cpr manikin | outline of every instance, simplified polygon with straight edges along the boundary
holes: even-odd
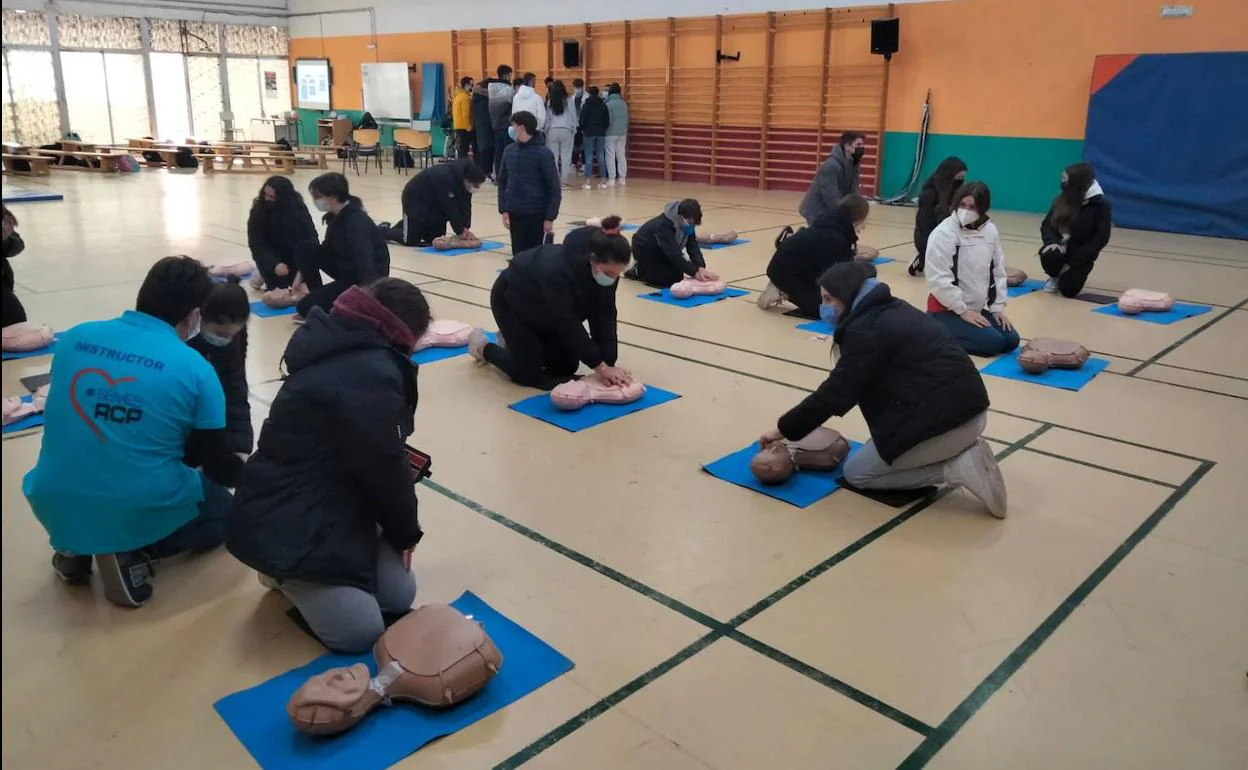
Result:
[[[670,286],[669,291],[673,297],[682,299],[697,295],[716,295],[721,294],[727,289],[727,283],[721,280],[711,281],[701,281],[690,278],[686,278]]]
[[[1007,278],[1006,282],[1008,287],[1015,287],[1020,286],[1026,282],[1028,278],[1027,274],[1023,270],[1007,266],[1005,270]]]
[[[585,220],[585,226],[601,229],[602,227],[602,221],[607,217],[596,217]],[[626,224],[625,220],[621,218],[619,227],[622,229]]]
[[[720,233],[698,233],[696,237],[699,244],[706,245],[729,244],[735,242],[739,234],[735,231],[727,231]]]
[[[241,262],[227,265],[213,265],[208,268],[209,274],[214,277],[230,278],[228,277],[244,278],[255,272],[255,265],[251,262]]]
[[[567,411],[574,411],[592,403],[611,404],[626,404],[634,402],[643,397],[646,391],[642,383],[634,381],[625,386],[612,386],[605,383],[594,373],[577,380],[566,382],[556,386],[550,393],[551,402],[556,408]]]
[[[785,482],[798,470],[830,471],[836,468],[851,451],[848,442],[838,431],[821,426],[798,441],[783,441],[773,442],[758,452],[751,460],[750,468],[755,477],[764,484],[779,484]]]
[[[3,397],[3,425],[9,425],[36,414],[40,414],[44,411],[48,392],[49,385],[43,385],[34,392],[31,402],[23,401],[21,397]]]
[[[1129,289],[1118,300],[1118,308],[1122,313],[1132,315],[1144,312],[1162,312],[1172,309],[1174,302],[1173,298],[1167,293],[1156,291],[1140,289]]]
[[[441,251],[459,249],[474,249],[478,248],[482,245],[482,241],[478,238],[463,238],[458,235],[443,235],[433,239],[431,245],[437,250]]]
[[[3,327],[3,352],[26,352],[41,349],[51,344],[54,339],[53,330],[45,325],[32,322],[20,322]]]
[[[1089,352],[1079,343],[1067,340],[1048,338],[1036,338],[1031,340],[1023,347],[1018,356],[1018,362],[1023,370],[1032,374],[1040,374],[1051,368],[1072,370],[1081,368],[1089,358]]]
[[[417,342],[413,352],[417,352],[429,348],[450,348],[467,346],[473,328],[471,325],[457,321],[441,320],[435,320],[430,322],[427,330]]]
[[[261,301],[270,308],[281,309],[294,306],[310,292],[302,283],[298,289],[292,287],[275,289],[267,291],[261,296]]]
[[[463,702],[482,689],[502,666],[502,656],[481,625],[449,605],[431,604],[416,609],[391,626],[375,643],[373,653],[379,671],[374,678],[364,663],[328,670],[309,679],[292,696],[287,704],[287,713],[296,729],[306,734],[329,735],[340,733],[354,726],[377,706],[405,701],[433,708],[447,708]]]

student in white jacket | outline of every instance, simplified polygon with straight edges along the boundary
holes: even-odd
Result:
[[[534,115],[537,120],[537,129],[539,133],[545,131],[547,119],[547,112],[544,100],[535,90],[536,76],[530,72],[524,74],[522,84],[516,90],[512,105],[512,113],[527,112]]]
[[[1007,290],[1004,255],[998,230],[988,217],[990,206],[990,189],[982,182],[971,182],[962,185],[954,194],[956,209],[930,234],[925,255],[925,275],[929,292],[927,310],[951,332],[968,354],[982,356],[994,356],[1014,350],[1020,343],[1019,335],[1005,313]]]

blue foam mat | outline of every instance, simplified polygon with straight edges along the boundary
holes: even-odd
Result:
[[[1023,296],[1041,290],[1045,282],[1038,279],[1029,279],[1017,286],[1007,287],[1007,297],[1012,298]]]
[[[980,370],[981,374],[1010,379],[1066,390],[1077,391],[1082,388],[1109,365],[1109,360],[1092,357],[1078,370],[1050,369],[1038,375],[1025,372],[1016,360],[1020,351],[1016,350],[1008,354],[1001,356]]]
[[[253,301],[251,304],[251,313],[259,317],[265,318],[288,315],[294,315],[296,312],[296,307],[292,306],[285,308],[278,309],[272,308],[266,305],[261,301]]]
[[[4,203],[42,202],[55,201],[61,201],[65,197],[61,194],[52,192],[44,192],[29,190],[14,190],[5,192],[2,197]]]
[[[396,764],[432,740],[457,732],[531,693],[573,668],[572,661],[468,591],[450,604],[482,624],[502,654],[504,665],[484,689],[470,700],[447,710],[431,710],[408,704],[381,706],[350,730],[338,736],[321,738],[302,735],[293,728],[285,711],[286,701],[308,678],[331,668],[365,662],[375,674],[376,665],[370,652],[362,655],[326,655],[256,686],[222,698],[214,706],[221,717],[263,770],[381,770]]]
[[[468,345],[446,348],[427,348],[411,355],[411,360],[420,365],[428,364],[460,356],[468,353]],[[496,341],[496,334],[492,332],[486,332],[487,340],[492,343]]]
[[[799,330],[823,335],[831,337],[836,329],[831,325],[821,320],[819,321],[812,321],[800,324],[795,327]]]
[[[1109,304],[1097,308],[1092,312],[1162,325],[1168,325],[1189,318],[1210,312],[1213,307],[1206,305],[1179,303],[1175,303],[1170,310],[1161,312],[1153,311],[1147,311],[1132,315],[1124,313],[1118,308],[1117,304]]]
[[[254,270],[238,278],[238,283],[246,283],[252,278],[255,273]],[[212,276],[213,283],[226,283],[230,281],[230,277],[226,276]]]
[[[486,240],[482,242],[481,246],[477,248],[462,248],[446,250],[439,250],[431,246],[418,248],[417,251],[441,256],[456,256],[484,251],[489,251],[503,248],[504,244],[500,242]]]
[[[625,224],[620,227],[622,232],[633,231],[639,230],[640,226],[635,224]]]
[[[45,423],[44,414],[40,413],[31,415],[8,425],[3,426],[3,434],[6,435],[23,431],[42,426]],[[21,397],[22,402],[29,404],[33,402],[33,396],[27,395]]]
[[[22,359],[52,355],[55,351],[57,340],[54,332],[54,339],[50,344],[42,348],[24,352],[4,351],[2,355],[2,360],[5,361]]]
[[[699,244],[701,251],[711,250],[712,251],[750,243],[750,240],[739,238],[730,243],[722,244]]]
[[[704,470],[719,479],[756,491],[800,508],[805,508],[841,488],[844,462],[832,471],[799,471],[782,484],[765,485],[758,481],[750,469],[750,462],[760,449],[756,443],[703,466]],[[861,443],[850,441],[851,455],[861,447]]]
[[[549,394],[542,393],[512,404],[510,408],[520,413],[543,421],[571,432],[576,432],[680,398],[678,394],[648,385],[645,395],[636,402],[621,405],[591,404],[574,411],[564,411],[557,408],[551,403]]]
[[[896,258],[885,256],[878,256],[870,261],[871,264],[877,266],[893,262],[900,261]]]
[[[684,308],[695,308],[729,298],[749,295],[749,291],[733,288],[727,288],[723,293],[716,295],[694,295],[687,298],[681,299],[672,296],[670,290],[666,288],[658,291],[636,295],[647,300]]]

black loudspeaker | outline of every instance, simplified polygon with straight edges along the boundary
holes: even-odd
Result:
[[[887,61],[892,55],[898,51],[899,41],[899,18],[886,18],[884,19],[872,19],[871,24],[871,53],[883,55]]]
[[[565,40],[563,43],[563,64],[564,68],[575,68],[581,66],[581,58],[580,43],[576,40]]]

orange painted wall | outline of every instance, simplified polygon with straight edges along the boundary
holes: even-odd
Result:
[[[1248,0],[1177,0],[1194,7],[1193,17],[1162,20],[1158,1],[1140,0],[955,0],[946,2],[897,6],[901,30],[899,51],[891,65],[886,129],[890,131],[918,131],[926,89],[933,90],[931,133],[1078,139],[1083,137],[1093,60],[1099,54],[1248,50]]]
[[[329,58],[332,70],[331,102],[334,109],[362,110],[362,64],[370,62],[407,62],[415,64],[427,62],[442,62],[449,72],[451,57],[451,37],[449,32],[378,34],[376,51],[369,47],[369,36],[351,36],[316,38],[297,38],[290,40],[290,61],[302,58]],[[418,69],[411,73],[413,101],[419,98],[420,74]]]

